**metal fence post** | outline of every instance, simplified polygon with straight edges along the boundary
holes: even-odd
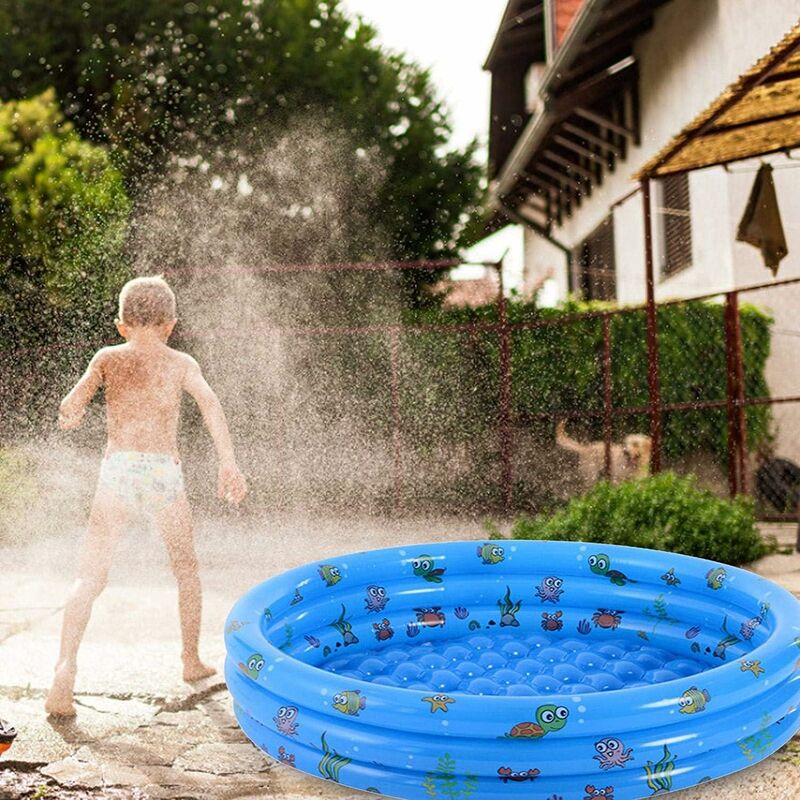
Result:
[[[610,479],[612,474],[612,441],[613,433],[612,400],[611,343],[610,315],[604,314],[602,318],[603,342],[603,355],[602,359],[603,379],[603,427],[604,449],[604,473],[606,479]]]
[[[732,293],[727,293],[725,297],[725,307],[724,311],[725,333],[726,385],[727,437],[728,461],[728,475],[729,493],[732,498],[738,493],[739,485],[738,452],[737,444],[738,438],[738,418],[735,407],[736,387],[736,370],[733,363],[734,341],[732,314],[733,308]]]
[[[733,344],[732,362],[735,373],[735,384],[736,388],[735,407],[737,422],[737,435],[738,487],[739,493],[747,493],[748,489],[747,460],[747,431],[746,418],[743,355],[741,331],[741,318],[739,313],[738,292],[730,292]]]
[[[513,495],[512,436],[511,427],[512,397],[510,331],[507,315],[507,301],[504,294],[503,270],[503,260],[496,264],[498,276],[498,292],[497,301],[499,332],[499,406],[502,506],[504,513],[508,514],[511,510]]]
[[[401,500],[401,441],[400,426],[401,422],[400,411],[399,366],[399,333],[397,328],[393,327],[389,333],[389,348],[391,379],[392,442],[393,452],[393,469],[392,476],[393,498],[393,510],[396,515],[399,511]]]
[[[744,381],[741,330],[737,291],[726,292],[725,311],[726,380],[726,405],[728,420],[728,466],[729,490],[732,497],[738,494],[747,492],[746,445],[746,423],[744,399]]]
[[[653,248],[650,187],[650,179],[644,179],[641,183],[643,203],[645,260],[648,373],[648,382],[651,446],[651,474],[661,471],[662,442],[661,399],[658,350]]]

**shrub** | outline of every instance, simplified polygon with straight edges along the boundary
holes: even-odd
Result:
[[[586,541],[642,547],[712,559],[735,565],[749,563],[774,550],[775,544],[763,540],[756,526],[752,502],[749,498],[739,497],[732,501],[720,499],[709,491],[698,488],[693,477],[681,477],[669,471],[646,479],[614,485],[607,482],[598,483],[585,495],[573,499],[568,505],[551,516],[520,517],[513,526],[512,537],[518,539]]]
[[[569,302],[556,309],[537,308],[533,302],[509,303],[509,320],[513,323],[546,322],[539,328],[516,330],[511,337],[513,415],[544,440],[553,440],[553,419],[540,417],[567,409],[600,410],[603,404],[602,321],[597,317],[573,318],[580,313],[610,309],[609,304]],[[496,424],[499,350],[498,335],[490,332],[456,335],[436,332],[403,336],[401,365],[414,365],[401,382],[402,418],[415,419],[420,407],[441,409],[443,436],[471,438],[480,430]],[[726,374],[724,306],[718,302],[694,301],[657,308],[662,402],[685,403],[701,400],[723,401],[726,396]],[[645,309],[630,309],[611,317],[612,393],[614,407],[648,407],[648,395]],[[664,456],[673,460],[698,451],[712,453],[720,464],[727,460],[727,417],[723,409],[664,413],[662,420]],[[755,306],[743,304],[739,307],[747,397],[769,395],[765,374],[766,361],[769,354],[771,318]],[[405,322],[456,324],[497,321],[495,306],[476,308],[407,310]],[[754,450],[769,436],[770,411],[768,406],[751,406],[745,410],[749,449]],[[618,440],[628,433],[647,432],[647,415],[629,414],[615,418],[614,438]],[[580,439],[602,439],[602,417],[598,415],[588,422],[572,421],[569,430]]]

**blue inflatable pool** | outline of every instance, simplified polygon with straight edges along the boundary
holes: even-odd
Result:
[[[434,544],[356,553],[286,571],[250,591],[234,606],[226,625],[226,678],[240,725],[250,739],[272,757],[315,776],[384,795],[413,799],[538,797],[568,800],[632,800],[688,787],[752,765],[780,748],[800,728],[800,603],[787,591],[749,572],[708,561],[649,550],[583,543],[510,541]]]

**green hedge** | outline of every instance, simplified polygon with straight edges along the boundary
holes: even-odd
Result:
[[[518,539],[583,541],[643,547],[711,559],[735,565],[749,563],[775,550],[775,544],[762,539],[755,522],[752,500],[740,496],[733,501],[723,500],[706,490],[699,489],[693,477],[683,477],[667,472],[650,478],[614,485],[602,481],[585,495],[574,499],[564,508],[551,515],[518,518],[512,530],[512,537]]]
[[[603,310],[609,306],[596,303],[571,303],[559,309],[538,309],[531,303],[509,303],[510,322],[550,322],[535,329],[515,331],[512,336],[513,407],[516,418],[551,440],[554,421],[536,415],[567,409],[602,409],[603,387],[602,360],[603,325],[600,317],[567,319],[583,312]],[[409,366],[402,383],[403,416],[407,419],[446,417],[428,427],[428,435],[469,438],[497,420],[499,336],[495,333],[454,334],[408,333],[403,337],[401,366]],[[724,401],[726,394],[724,305],[700,301],[659,307],[657,315],[662,402],[679,403],[701,400]],[[639,308],[611,316],[612,396],[615,407],[647,407],[648,399],[645,311]],[[664,454],[669,460],[696,451],[709,451],[724,459],[727,451],[727,419],[725,408],[664,413]],[[747,397],[768,395],[764,371],[769,350],[771,318],[754,306],[740,306]],[[455,324],[496,320],[495,306],[474,309],[434,309],[406,313],[405,322]],[[770,409],[765,405],[746,409],[750,449],[757,447],[769,434]],[[647,414],[615,417],[615,439],[631,432],[647,432]],[[587,422],[576,421],[569,426],[581,437],[601,438],[603,424],[599,416]]]

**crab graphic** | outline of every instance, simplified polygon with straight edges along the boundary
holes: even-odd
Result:
[[[600,768],[606,770],[616,767],[623,768],[627,762],[633,758],[632,752],[632,748],[625,749],[624,744],[618,739],[614,737],[607,737],[596,742],[594,746],[598,753],[594,758],[599,761]]]
[[[541,627],[547,631],[558,631],[563,628],[562,611],[560,610],[553,613],[543,612],[542,615]]]
[[[517,782],[534,781],[540,774],[540,770],[536,768],[520,771],[513,771],[508,767],[500,767],[497,771],[499,778],[505,783],[510,781]]]
[[[375,636],[378,641],[385,641],[390,639],[393,637],[394,633],[389,619],[385,618],[379,623],[373,623],[372,626],[375,631]]]
[[[427,627],[444,627],[446,619],[445,615],[440,606],[436,606],[428,608],[414,608],[418,624]]]
[[[597,798],[601,798],[603,800],[614,800],[613,794],[614,790],[614,786],[608,786],[601,788],[590,784],[585,786],[584,790],[586,793],[584,800],[597,800]]]
[[[614,611],[607,609],[598,609],[592,616],[592,620],[596,627],[615,630],[621,624],[623,611],[619,610]]]
[[[288,766],[295,767],[295,755],[288,753],[282,744],[278,749],[278,758],[280,762]]]

